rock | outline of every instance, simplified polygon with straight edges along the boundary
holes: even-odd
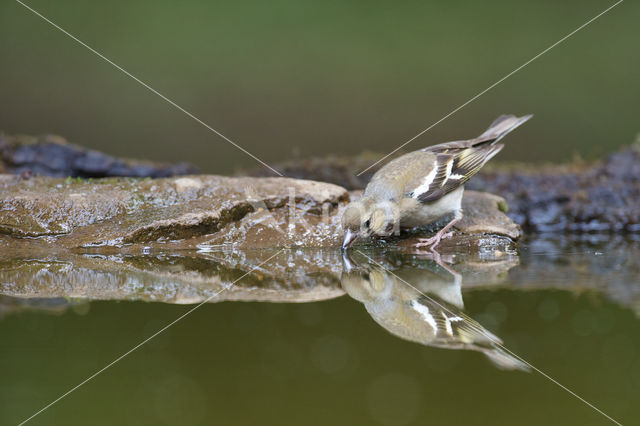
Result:
[[[509,182],[509,172],[500,179],[494,179],[494,174],[488,174],[484,182],[478,181],[478,187],[485,187],[503,191],[504,196],[509,199],[512,210],[511,216],[527,230],[541,232],[591,233],[595,232],[640,233],[640,154],[637,149],[629,148],[611,156],[602,163],[580,169],[561,167],[549,167],[534,175],[526,174]],[[625,160],[619,161],[622,156]],[[519,188],[514,187],[519,183]]]
[[[469,234],[490,234],[506,236],[514,240],[518,239],[520,235],[520,231],[519,226],[512,221],[506,214],[508,207],[504,198],[484,192],[470,191],[466,190],[463,197],[462,207],[464,215],[461,221],[456,224],[455,228],[464,233]]]
[[[175,248],[195,247],[208,242],[206,235],[213,238],[209,245],[228,242],[253,246],[271,247],[301,245],[319,246],[334,245],[339,238],[339,219],[336,213],[338,207],[348,202],[348,194],[343,188],[330,184],[284,178],[231,178],[219,176],[192,176],[188,177],[157,179],[110,179],[90,180],[39,178],[26,180],[0,179],[0,199],[3,207],[0,211],[0,233],[15,237],[49,237],[32,243],[53,244],[68,247],[119,246],[137,244],[168,244]],[[241,226],[245,238],[241,240],[224,238],[232,224]],[[296,232],[290,232],[289,225],[295,220]],[[303,231],[307,223],[311,223],[311,231]],[[310,233],[318,236],[312,242],[309,237]],[[262,227],[270,230],[271,234],[261,232]]]
[[[70,248],[141,246],[161,246],[167,249],[206,249],[231,246],[235,248],[312,247],[340,246],[342,234],[340,218],[351,195],[344,189],[332,184],[285,178],[233,178],[218,176],[196,175],[188,177],[156,179],[111,178],[91,180],[44,178],[21,179],[14,177],[0,177],[0,233],[12,237],[31,238],[14,244],[33,247],[51,245]],[[497,208],[503,200],[493,195],[469,192],[464,196],[469,212],[460,229],[466,232],[500,234],[514,239],[518,237],[517,227]]]
[[[52,135],[45,135],[39,138],[24,136],[9,136],[0,134],[0,172],[28,176],[70,177],[95,178],[116,176],[121,177],[165,177],[198,173],[197,167],[184,163],[174,165],[129,159],[120,159],[98,151],[88,149],[68,143],[64,138]]]
[[[509,216],[527,231],[544,232],[569,232],[573,233],[594,232],[610,232],[633,233],[640,232],[640,150],[636,148],[628,148],[620,152],[614,154],[601,163],[593,165],[571,166],[546,166],[530,170],[525,167],[488,171],[469,181],[468,187],[497,193],[505,197],[510,207]]]

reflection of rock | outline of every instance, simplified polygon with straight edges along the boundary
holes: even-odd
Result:
[[[56,177],[81,177],[85,178],[96,177],[122,176],[139,177],[164,177],[197,173],[198,171],[194,166],[184,163],[172,165],[137,160],[116,158],[98,151],[90,150],[69,143],[59,136],[47,135],[37,138],[25,136],[16,136],[12,137],[0,134],[0,173],[7,173]]]
[[[64,298],[23,298],[6,296],[0,295],[0,318],[17,313],[21,313],[25,311],[31,311],[50,314],[61,314],[65,312],[72,306],[85,306],[79,304],[86,304],[86,302],[74,301]]]
[[[45,253],[39,256],[35,253],[3,256],[0,260],[0,293],[16,297],[39,298],[73,298],[103,300],[138,300],[174,303],[199,303],[211,297],[211,302],[228,300],[286,302],[307,302],[329,299],[341,296],[343,292],[339,284],[340,260],[338,251],[320,254],[313,250],[280,251],[276,249],[245,252],[233,251],[209,253],[187,253],[134,255],[116,254],[78,254],[63,252],[55,254]]]
[[[343,294],[339,281],[342,270],[341,252],[339,248],[281,250],[275,249],[251,250],[206,249],[165,252],[133,246],[115,250],[94,249],[90,250],[53,250],[47,247],[43,250],[2,250],[0,245],[0,294],[19,297],[40,298],[71,298],[105,300],[140,300],[173,303],[198,303],[212,296],[212,301],[231,300],[289,302],[306,302],[334,298]],[[498,281],[507,269],[518,262],[517,255],[501,254],[493,259],[487,254],[474,253],[456,255],[456,268],[469,274],[469,283],[479,280],[485,283]],[[432,254],[409,255],[397,252],[379,251],[375,258],[392,268],[396,262],[412,260],[421,269]],[[214,296],[235,281],[234,285]],[[275,257],[262,265],[271,256]]]
[[[19,297],[40,298],[64,297],[86,299],[142,300],[174,303],[196,303],[205,299],[248,272],[277,251],[273,249],[251,250],[208,249],[171,251],[134,245],[116,248],[66,249],[37,240],[17,240],[28,244],[24,246],[6,238],[0,238],[0,294]],[[640,313],[640,269],[637,260],[640,256],[640,241],[627,240],[617,237],[591,235],[571,238],[560,236],[534,239],[528,242],[520,254],[497,245],[466,250],[462,239],[455,250],[442,251],[441,259],[462,275],[464,292],[487,289],[528,290],[556,289],[577,292],[591,291],[600,293],[609,300]],[[342,295],[339,282],[342,269],[341,254],[338,248],[287,250],[241,280],[229,291],[225,291],[212,300],[256,300],[290,302],[322,300]],[[395,271],[411,283],[420,281],[433,267],[434,254],[427,250],[361,247],[349,251],[361,250],[386,268]],[[454,299],[445,299],[454,304]]]
[[[237,248],[318,247],[339,246],[341,238],[340,218],[350,194],[340,186],[324,183],[284,178],[232,178],[217,176],[195,176],[160,179],[138,179],[116,178],[93,180],[42,178],[22,179],[16,176],[0,175],[0,197],[3,207],[0,211],[0,233],[13,237],[47,237],[36,240],[0,239],[0,250],[35,249],[56,246],[69,248],[118,246],[161,247],[165,250],[207,248],[230,246]],[[469,211],[460,229],[468,233],[498,234],[517,239],[517,227],[500,211],[501,199],[490,194],[467,192],[463,204]],[[481,246],[493,237],[487,235],[474,237]]]
[[[527,243],[527,249],[520,254],[521,265],[509,272],[507,289],[524,290],[555,289],[576,292],[595,291],[602,294],[608,299],[620,305],[632,309],[640,316],[640,241],[639,237],[628,239],[607,234],[593,234],[568,236],[562,235],[554,235],[540,236]]]
[[[482,352],[499,368],[528,370],[528,367],[503,349],[501,340],[465,314],[462,310],[463,306],[461,284],[463,275],[447,272],[443,275],[423,268],[405,267],[392,270],[382,267],[374,261],[355,266],[351,258],[345,256],[345,270],[342,276],[342,286],[349,295],[364,304],[367,311],[376,322],[391,333],[403,339],[430,346],[452,349],[472,350]]]
[[[13,244],[3,247],[0,238],[0,294],[29,298],[73,298],[94,300],[140,300],[173,303],[198,303],[210,297],[212,302],[226,300],[289,302],[308,302],[334,298],[344,294],[340,284],[340,275],[342,271],[341,251],[337,248],[280,250],[276,249],[250,250],[211,249],[166,251],[143,248],[136,245],[107,250],[103,247],[79,250],[53,249],[49,246],[16,250]],[[484,283],[498,280],[504,271],[518,262],[517,255],[474,252],[456,255],[457,269],[470,272],[470,283],[480,279]],[[412,259],[420,269],[432,253],[413,255],[385,250],[377,252],[376,258],[392,267],[397,261]],[[274,255],[273,260],[260,264]],[[447,261],[450,256],[442,255]]]

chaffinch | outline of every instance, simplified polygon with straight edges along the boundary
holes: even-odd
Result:
[[[346,209],[342,217],[342,224],[344,231],[343,248],[347,248],[358,238],[364,238],[372,236],[387,236],[404,228],[408,228],[428,225],[452,213],[454,217],[431,238],[420,239],[416,246],[429,246],[433,249],[442,239],[450,236],[449,229],[463,217],[461,206],[464,185],[483,165],[500,151],[504,145],[498,142],[508,133],[530,119],[532,115],[517,117],[513,115],[502,115],[495,120],[487,130],[475,139],[442,143],[403,155],[391,161],[375,173],[365,190],[362,198],[351,203]]]

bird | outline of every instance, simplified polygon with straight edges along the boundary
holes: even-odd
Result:
[[[478,137],[474,139],[446,142],[405,154],[389,162],[376,172],[367,185],[361,198],[350,203],[346,208],[342,216],[343,239],[342,248],[346,249],[358,239],[373,237],[383,237],[399,233],[400,229],[426,226],[452,214],[453,218],[433,236],[429,238],[420,238],[415,247],[429,247],[433,251],[441,240],[452,236],[448,231],[464,216],[461,207],[464,184],[505,146],[500,142],[504,136],[530,119],[532,115],[518,117],[514,115],[501,115]]]
[[[349,257],[348,252],[343,252],[343,272],[341,278],[341,284],[346,293],[352,298],[362,303],[373,320],[390,333],[400,338],[426,346],[452,349],[478,351],[486,356],[500,369],[529,371],[528,366],[504,350],[502,340],[464,313],[462,293],[462,275],[455,273],[448,277],[423,267],[404,265],[391,271],[373,262],[357,263]]]

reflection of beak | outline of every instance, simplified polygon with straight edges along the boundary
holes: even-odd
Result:
[[[356,269],[356,266],[352,261],[349,256],[347,251],[343,251],[342,254],[343,266],[343,270],[348,273],[349,273]]]
[[[347,228],[344,233],[344,237],[343,241],[342,248],[348,248],[356,239],[358,235]]]

